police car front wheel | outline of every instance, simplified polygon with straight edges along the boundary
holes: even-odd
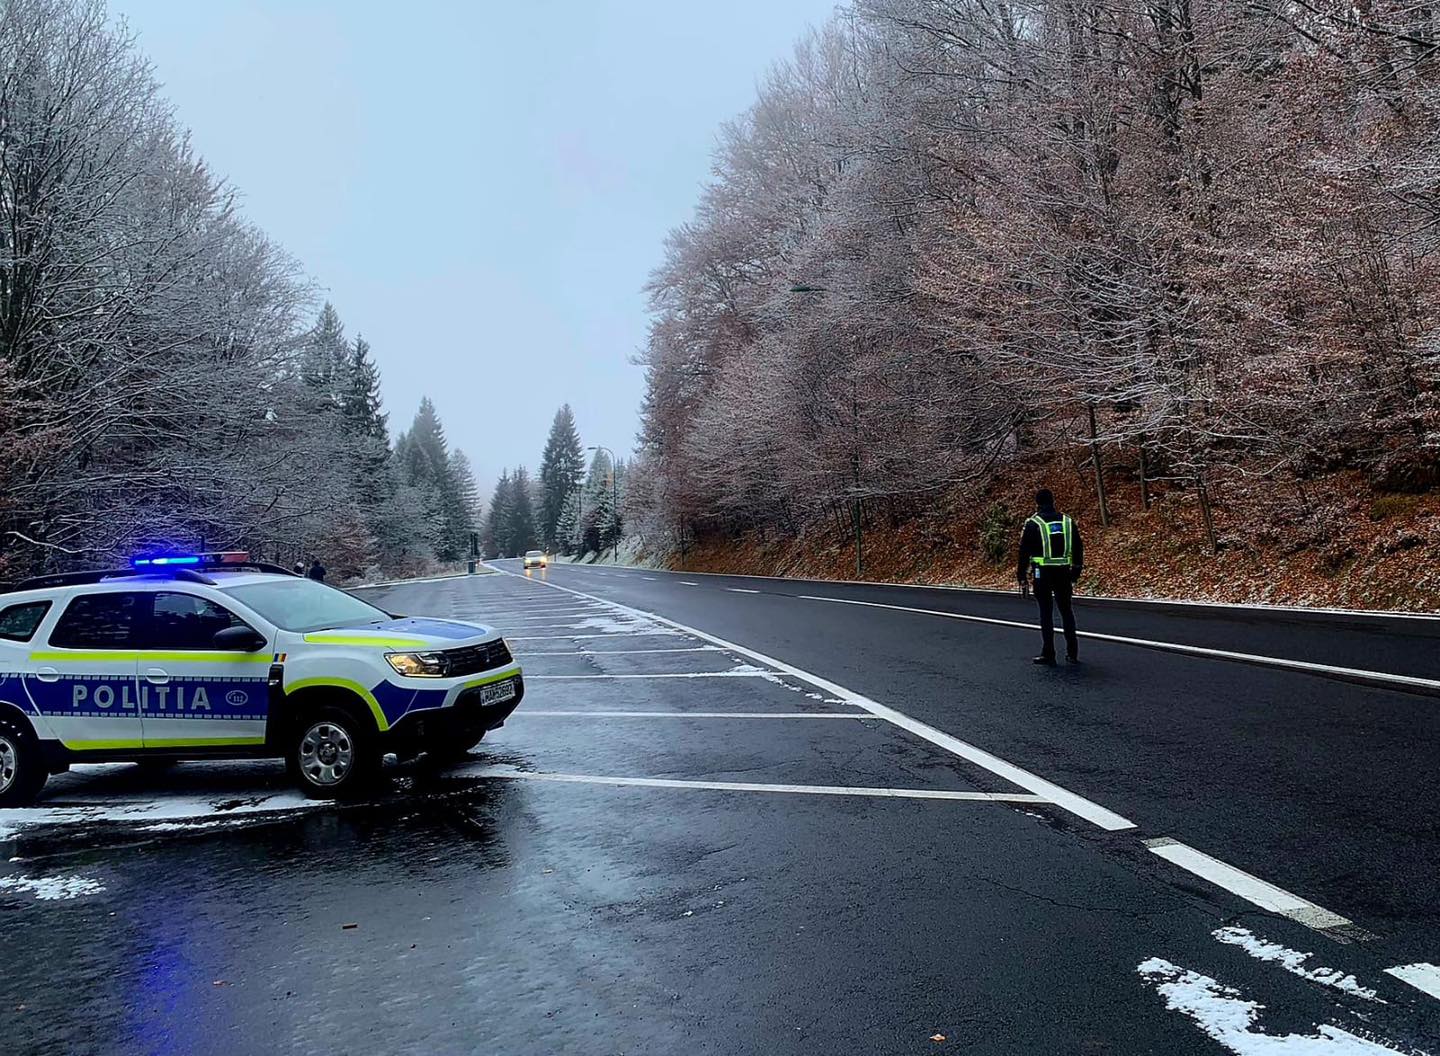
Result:
[[[367,732],[348,712],[340,708],[321,708],[306,717],[297,725],[288,759],[291,771],[307,795],[319,798],[337,798],[359,791],[371,784],[379,769],[381,757]]]
[[[0,807],[24,806],[33,802],[46,781],[48,774],[38,742],[30,732],[15,720],[0,716]]]

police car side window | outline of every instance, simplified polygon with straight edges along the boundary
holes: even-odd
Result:
[[[49,645],[64,648],[123,649],[137,647],[138,618],[143,596],[133,593],[80,594],[72,600],[58,621],[49,638]]]
[[[161,592],[155,595],[148,646],[159,649],[214,649],[214,634],[231,626],[245,626],[244,622],[223,607],[205,598],[190,594]]]
[[[22,642],[30,641],[52,604],[48,601],[37,601],[10,606],[0,611],[0,639]]]

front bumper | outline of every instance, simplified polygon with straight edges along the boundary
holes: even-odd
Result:
[[[394,741],[418,744],[439,738],[471,736],[501,727],[519,705],[524,695],[523,675],[517,671],[509,680],[515,684],[515,695],[507,701],[489,705],[481,704],[482,691],[498,683],[494,682],[462,690],[451,704],[442,707],[422,708],[410,711],[392,725],[386,736]]]

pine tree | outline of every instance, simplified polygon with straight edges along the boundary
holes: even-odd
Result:
[[[467,509],[465,498],[453,472],[444,428],[432,401],[424,396],[410,429],[397,445],[404,481],[422,492],[427,519],[431,526],[431,539],[436,558],[444,563],[460,561],[468,551],[470,532],[473,526],[473,511]]]
[[[608,454],[602,450],[596,450],[583,489],[584,508],[581,527],[582,531],[581,552],[600,552],[613,545],[618,538],[618,525],[615,506],[614,466]]]
[[[344,335],[344,327],[333,305],[326,301],[314,326],[305,338],[300,357],[300,376],[321,409],[341,408],[350,394],[352,384],[352,354]]]
[[[503,470],[493,492],[489,509],[482,527],[482,551],[487,556],[505,557],[510,555],[507,550],[512,487],[508,470]]]
[[[539,534],[547,546],[554,547],[560,538],[559,524],[573,492],[582,480],[584,472],[584,457],[572,410],[567,402],[557,411],[543,452],[539,475],[540,495],[538,504]]]
[[[450,453],[448,470],[455,487],[455,494],[459,509],[455,515],[463,525],[463,548],[468,555],[470,534],[479,528],[482,515],[482,506],[469,459],[459,448]]]
[[[527,550],[535,548],[538,541],[531,481],[527,469],[522,465],[515,472],[510,482],[511,492],[507,525],[507,535],[511,554],[522,554]]]

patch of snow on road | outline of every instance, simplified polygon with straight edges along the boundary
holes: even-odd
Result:
[[[675,634],[676,632],[649,621],[629,617],[621,618],[610,616],[593,616],[584,619],[577,623],[564,625],[580,630],[591,630],[608,633],[653,634]]]
[[[1307,968],[1304,963],[1313,955],[1291,949],[1259,937],[1244,927],[1228,926],[1211,933],[1219,942],[1239,947],[1260,961],[1277,964],[1288,972],[1313,981],[1377,1003],[1385,1003],[1374,990],[1361,985],[1353,975],[1346,974],[1337,969],[1321,967]]]
[[[106,889],[96,880],[84,877],[48,877],[34,878],[18,876],[0,877],[0,891],[10,891],[33,894],[36,900],[45,901],[69,900],[101,893]]]
[[[1238,1056],[1392,1056],[1409,1051],[1366,1039],[1332,1025],[1319,1025],[1315,1034],[1272,1035],[1259,1030],[1256,1025],[1263,1005],[1243,998],[1239,992],[1197,972],[1187,970],[1161,958],[1151,958],[1137,966],[1137,972],[1155,987],[1171,1010],[1182,1012],[1210,1037]]]
[[[315,809],[322,805],[295,791],[276,794],[246,795],[223,794],[211,796],[184,795],[166,796],[162,793],[144,799],[115,797],[114,801],[103,804],[69,804],[59,801],[50,806],[0,810],[0,831],[14,835],[26,828],[57,825],[72,825],[105,822],[130,822],[169,823],[166,829],[153,826],[150,831],[164,831],[204,824],[222,824],[260,813],[297,811]]]

